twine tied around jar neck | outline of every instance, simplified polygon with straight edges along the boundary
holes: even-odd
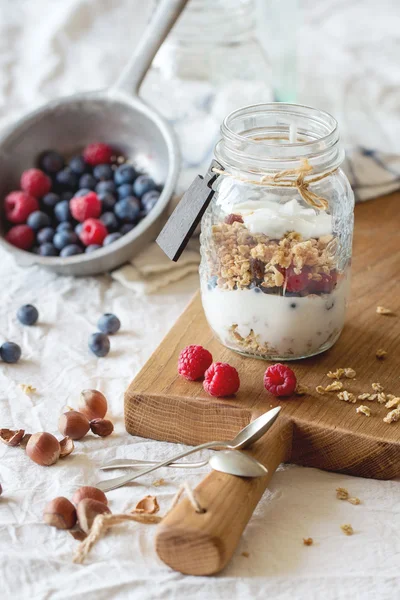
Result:
[[[211,171],[223,176],[238,180],[244,183],[249,183],[255,185],[270,187],[293,188],[297,188],[299,195],[311,206],[319,210],[326,210],[329,205],[327,199],[317,194],[308,188],[310,185],[322,180],[331,175],[337,170],[337,168],[317,176],[305,179],[311,172],[313,168],[307,159],[302,159],[302,163],[300,167],[293,169],[288,169],[277,173],[273,175],[263,175],[260,180],[255,180],[234,175],[224,170],[213,167]]]

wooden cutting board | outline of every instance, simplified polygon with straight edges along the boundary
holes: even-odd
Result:
[[[262,413],[279,404],[283,407],[280,417],[269,433],[251,448],[251,453],[267,466],[271,475],[281,461],[366,477],[389,479],[400,475],[400,422],[389,424],[382,421],[388,411],[384,405],[366,401],[350,404],[338,399],[336,393],[316,394],[315,387],[332,383],[325,373],[340,367],[351,367],[358,373],[355,380],[344,379],[344,388],[356,394],[372,391],[371,383],[380,383],[386,392],[400,396],[400,193],[356,206],[352,292],[345,329],[334,347],[322,355],[291,363],[299,382],[309,387],[310,394],[278,401],[263,389],[263,375],[268,363],[239,355],[223,347],[212,335],[204,316],[198,293],[126,391],[125,398],[125,418],[127,431],[132,434],[155,439],[195,445],[206,441],[231,439],[240,429]],[[203,574],[218,571],[227,563],[243,530],[266,486],[270,476],[261,480],[245,480],[213,472],[196,488],[196,494],[209,507],[207,515],[194,518],[188,500],[184,501],[164,520],[157,538],[157,550],[162,559],[176,569],[186,573]],[[200,382],[188,382],[177,375],[177,361],[180,350],[188,344],[200,344],[209,349],[216,361],[228,362],[238,369],[241,381],[240,391],[233,399],[213,399],[205,393]],[[218,506],[226,512],[226,500],[233,495],[236,499],[235,510],[228,515],[233,521],[228,522],[215,515]],[[391,308],[395,316],[382,316],[375,312],[378,305]],[[360,404],[368,405],[372,413],[371,418],[355,412]],[[388,351],[385,360],[378,360],[375,355],[378,347]]]

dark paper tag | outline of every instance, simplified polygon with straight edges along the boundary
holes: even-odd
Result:
[[[189,241],[207,208],[214,194],[212,187],[218,175],[211,171],[215,167],[222,170],[222,166],[218,162],[213,160],[205,176],[198,175],[185,193],[157,238],[156,242],[168,257],[176,263]]]

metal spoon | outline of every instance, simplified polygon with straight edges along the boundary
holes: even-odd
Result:
[[[51,148],[58,149],[67,155],[92,142],[105,142],[116,146],[141,169],[149,173],[156,181],[164,184],[161,196],[152,210],[133,230],[112,244],[94,252],[65,258],[57,257],[44,257],[21,250],[9,244],[0,235],[0,245],[13,254],[17,262],[23,266],[37,264],[49,270],[67,275],[90,275],[113,269],[130,259],[134,253],[143,248],[145,242],[155,238],[158,233],[161,219],[176,185],[179,169],[179,149],[174,133],[170,125],[152,108],[146,105],[138,95],[139,88],[154,57],[188,0],[162,0],[128,64],[115,84],[109,89],[94,92],[80,93],[51,101],[20,119],[0,135],[0,199],[13,189],[18,189],[21,172],[33,166],[33,161],[39,152]],[[0,212],[1,235],[4,231],[4,220]]]
[[[200,450],[218,447],[232,450],[236,450],[248,447],[253,443],[262,437],[275,421],[279,414],[281,407],[276,407],[259,417],[240,431],[232,441],[215,441],[202,444],[195,447],[189,450],[178,454],[174,456],[135,474],[130,474],[97,483],[96,487],[106,492],[124,485],[146,474],[154,471],[161,467],[169,465],[170,463],[194,453]]]

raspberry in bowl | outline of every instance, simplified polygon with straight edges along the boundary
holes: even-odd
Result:
[[[314,355],[329,349],[338,338],[344,325],[347,301],[349,296],[354,197],[348,181],[339,167],[344,157],[339,142],[336,121],[329,114],[306,107],[292,105],[266,104],[239,109],[227,117],[222,126],[222,138],[214,150],[218,163],[216,180],[213,184],[214,195],[202,221],[201,245],[202,259],[200,268],[202,300],[206,317],[214,333],[224,345],[243,354],[271,360],[292,360]],[[300,140],[288,144],[291,134],[289,123],[295,124]]]
[[[22,264],[39,263],[46,267],[76,274],[87,274],[100,270],[94,264],[100,265],[101,271],[123,262],[126,255],[125,246],[132,247],[133,240],[146,232],[146,221],[152,224],[152,215],[158,213],[160,197],[162,203],[162,187],[137,165],[133,166],[126,155],[116,147],[102,142],[87,144],[80,152],[66,153],[53,149],[40,153],[28,168],[17,174],[14,186],[4,197],[4,238]],[[121,255],[122,249],[124,253],[122,258],[115,257]],[[94,262],[97,255],[102,258]],[[30,253],[31,259],[24,255]]]

